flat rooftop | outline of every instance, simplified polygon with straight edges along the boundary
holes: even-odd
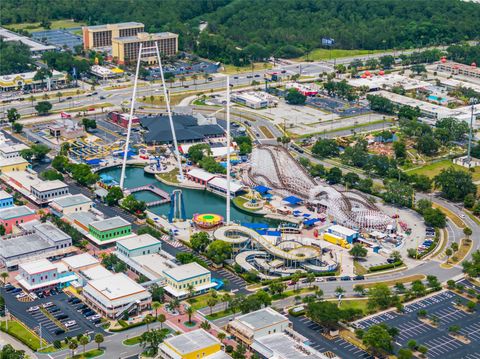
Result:
[[[164,271],[172,268],[177,266],[170,258],[166,258],[157,253],[152,254],[147,254],[134,257],[130,259],[157,278],[164,278]]]
[[[133,250],[138,249],[149,246],[154,245],[161,243],[161,242],[149,234],[141,234],[143,235],[139,235],[129,238],[120,240],[116,242],[116,243],[121,245],[127,249],[128,250]]]
[[[168,276],[178,282],[202,275],[210,274],[211,272],[196,262],[192,262],[187,264],[181,265],[175,268],[172,268],[164,271],[164,274]]]
[[[80,212],[76,212],[69,214],[67,216],[80,224],[85,227],[88,228],[89,224],[98,221],[97,217],[94,213],[85,211],[78,211]]]
[[[58,198],[57,198],[51,202],[54,203],[58,205],[63,208],[66,208],[79,205],[86,203],[92,203],[91,199],[82,194],[78,194],[74,195],[70,195]]]
[[[189,332],[176,336],[170,338],[165,340],[165,344],[175,349],[179,354],[184,355],[209,347],[216,344],[220,344],[219,340],[209,333],[203,329],[198,329],[193,331]]]
[[[25,149],[29,149],[30,148],[26,145],[22,143],[15,143],[17,144],[13,144],[5,145],[0,147],[0,152],[7,154],[18,152]]]
[[[117,273],[110,276],[97,279],[89,281],[88,284],[111,301],[146,291],[146,289],[124,274],[122,273]]]
[[[89,280],[95,280],[104,278],[109,277],[111,277],[113,273],[111,272],[101,265],[97,265],[90,268],[83,270],[79,271]]]
[[[288,358],[295,359],[299,358],[318,359],[328,359],[328,357],[322,354],[313,348],[295,340],[284,333],[275,333],[277,334],[266,335],[256,339],[252,346],[253,349],[257,351],[263,356],[270,358]]]
[[[0,27],[0,38],[3,38],[4,41],[12,41],[21,42],[29,47],[32,52],[40,51],[44,51],[55,50],[56,48],[55,46],[45,45],[33,40],[28,37],[24,36],[8,30],[4,28]]]
[[[99,262],[99,260],[90,254],[88,253],[83,253],[76,255],[67,257],[63,259],[63,262],[70,267],[74,269],[80,268],[96,264],[100,263]]]
[[[125,28],[144,27],[144,23],[134,22],[121,22],[123,23],[107,24],[89,26],[85,27],[89,30],[94,31],[105,31],[110,30],[114,28],[124,29]]]
[[[72,238],[66,233],[61,230],[50,222],[46,221],[48,222],[33,225],[33,228],[37,233],[42,235],[45,238],[50,240],[54,242],[58,242],[70,239]]]
[[[2,220],[6,220],[35,214],[35,211],[24,205],[23,206],[19,206],[6,208],[0,210],[0,219]]]
[[[28,163],[23,157],[18,157],[6,158],[0,157],[0,167],[6,166],[15,165],[21,164]]]
[[[65,183],[59,180],[54,180],[50,181],[42,181],[38,183],[31,186],[33,188],[40,192],[48,191],[68,187]]]
[[[89,224],[92,226],[92,227],[100,231],[106,231],[126,226],[130,226],[131,224],[127,221],[121,217],[117,216],[116,217],[112,217],[107,219],[98,221]]]
[[[153,33],[139,32],[136,36],[118,37],[113,38],[116,42],[127,43],[139,41],[156,40],[174,38],[178,37],[178,34],[173,33],[169,32]]]
[[[15,257],[21,255],[26,255],[33,254],[37,252],[49,249],[54,249],[55,247],[49,243],[43,238],[39,235],[35,233],[27,235],[21,236],[8,239],[0,239],[0,257],[7,259]]]
[[[19,268],[20,268],[30,275],[41,273],[47,271],[53,270],[57,268],[56,266],[46,259],[42,259],[34,261],[19,264]]]
[[[240,322],[248,327],[253,330],[257,330],[262,328],[271,326],[281,322],[288,321],[287,317],[283,315],[268,307],[244,315],[238,316],[235,320]]]
[[[12,198],[12,195],[9,193],[3,190],[0,190],[0,200],[2,200]]]

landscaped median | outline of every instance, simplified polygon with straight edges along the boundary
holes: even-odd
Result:
[[[454,252],[450,258],[448,258],[446,262],[441,264],[441,267],[444,268],[448,269],[462,262],[471,250],[473,244],[472,240],[464,238],[463,240],[462,238],[460,245],[458,245],[458,250]]]
[[[41,346],[40,338],[33,332],[20,322],[16,320],[8,320],[8,330],[6,330],[6,322],[1,321],[0,326],[0,330],[9,334],[15,338],[20,341],[31,349],[35,351],[42,347],[49,345],[45,340],[42,340],[42,344]]]
[[[71,359],[86,359],[98,357],[104,354],[105,352],[104,350],[100,349],[94,349],[87,351],[84,353],[76,354],[73,356],[69,356],[66,358]]]
[[[466,226],[463,220],[458,216],[450,210],[438,204],[439,203],[432,202],[432,206],[433,208],[437,208],[441,210],[456,226],[462,229],[466,227]]]

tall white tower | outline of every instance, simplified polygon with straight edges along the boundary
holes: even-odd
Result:
[[[231,207],[231,198],[230,185],[231,177],[230,173],[231,171],[230,152],[231,146],[230,123],[230,86],[229,75],[227,75],[226,82],[226,96],[227,94],[226,102],[226,106],[227,138],[227,166],[226,170],[227,174],[227,182],[226,205],[226,224],[228,225],[230,222],[231,210],[230,205]]]
[[[154,46],[142,48],[144,44],[140,43],[134,82],[132,98],[131,102],[130,115],[128,122],[128,127],[121,173],[120,182],[120,187],[123,191],[124,187],[125,174],[127,157],[130,141],[132,119],[135,106],[140,64],[142,54],[157,55],[161,75],[163,91],[166,105],[167,113],[170,124],[174,146],[174,154],[176,158],[179,172],[179,178],[182,183],[184,179],[183,171],[182,170],[180,154],[178,149],[178,145],[171,112],[169,95],[166,86],[160,54],[157,41]]]

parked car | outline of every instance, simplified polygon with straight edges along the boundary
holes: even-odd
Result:
[[[53,306],[55,305],[51,302],[47,302],[42,305],[44,309],[45,308],[48,308]]]
[[[70,317],[66,314],[60,314],[55,317],[57,320],[63,320],[68,318]]]
[[[71,303],[73,304],[77,304],[81,302],[81,300],[77,298],[74,298]]]
[[[27,312],[31,313],[32,312],[38,311],[39,310],[39,306],[32,306],[28,308],[27,311]]]
[[[354,277],[353,280],[363,280],[365,279],[364,275],[358,275]]]
[[[101,315],[97,314],[94,315],[89,318],[89,320],[93,321],[101,318]]]
[[[58,329],[54,331],[55,336],[56,335],[60,335],[66,332],[64,331],[66,330],[60,329]]]
[[[72,320],[68,321],[64,323],[65,327],[66,327],[68,328],[73,326],[77,323],[76,322],[75,320]]]
[[[327,277],[326,280],[329,281],[337,281],[337,278],[335,277]]]
[[[22,292],[16,295],[17,300],[18,299],[20,299],[25,297],[28,295],[24,292]]]
[[[4,287],[7,293],[8,292],[9,292],[15,289],[15,288],[12,284],[8,284]]]
[[[351,280],[351,277],[349,276],[343,276],[339,279],[341,279],[341,281],[347,281]]]
[[[11,291],[13,295],[14,294],[21,292],[23,290],[20,288],[16,288]]]

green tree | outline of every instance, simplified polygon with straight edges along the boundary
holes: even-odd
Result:
[[[472,253],[471,258],[472,259],[468,260],[462,262],[463,272],[473,278],[476,278],[480,276],[480,250],[476,250],[476,251]]]
[[[207,232],[198,232],[193,234],[190,238],[190,244],[194,250],[198,252],[202,252],[205,251],[210,242],[210,239]]]
[[[319,302],[309,303],[307,308],[308,316],[314,321],[321,325],[331,329],[336,327],[338,322],[341,318],[341,313],[336,304],[331,302],[321,301],[323,302]]]
[[[215,263],[220,264],[227,259],[231,258],[232,252],[232,248],[230,244],[223,241],[218,240],[214,240],[216,241],[211,242],[207,249],[206,255],[215,262]]]
[[[74,355],[75,350],[78,348],[78,344],[77,340],[73,339],[71,339],[68,346],[71,351],[71,357],[75,356]]]
[[[464,199],[464,207],[468,209],[472,209],[475,205],[476,199],[474,194],[472,193],[470,193],[466,195]]]
[[[96,333],[94,337],[94,340],[97,345],[97,349],[100,350],[100,344],[104,342],[104,338],[103,334],[99,333]]]
[[[86,132],[87,131],[90,129],[95,129],[97,128],[97,124],[95,119],[83,118],[81,122],[84,128]]]
[[[40,177],[43,179],[48,180],[63,180],[63,175],[54,169],[48,169],[40,173]]]
[[[349,254],[355,258],[356,259],[360,258],[364,258],[367,256],[368,250],[360,244],[357,243],[350,249]]]
[[[14,123],[19,120],[21,116],[17,109],[12,107],[7,110],[7,118],[10,123]]]
[[[149,356],[156,356],[158,353],[158,348],[165,338],[167,334],[165,330],[159,329],[153,329],[146,332],[141,335],[140,342],[143,348],[148,350]]]
[[[23,125],[21,123],[15,122],[12,124],[12,128],[15,133],[21,133],[23,129]]]
[[[53,159],[51,164],[53,168],[62,173],[65,173],[67,166],[69,163],[68,158],[62,155],[58,155]]]
[[[369,327],[367,331],[363,334],[362,340],[363,344],[367,346],[371,352],[375,355],[381,355],[385,352],[391,352],[393,348],[392,341],[393,339],[388,330],[384,325],[374,325]]]
[[[210,315],[214,314],[212,312],[213,308],[218,302],[219,301],[215,298],[211,297],[207,299],[207,305],[210,309]]]
[[[46,101],[39,101],[35,107],[36,112],[37,110],[38,115],[47,115],[52,108],[52,104],[50,102]]]
[[[155,318],[158,319],[158,309],[160,309],[162,305],[161,303],[157,301],[153,301],[152,304],[152,309],[154,309],[155,313]]]
[[[374,285],[368,292],[368,301],[367,306],[371,309],[385,309],[393,305],[395,298],[387,285],[382,283]]]
[[[304,105],[307,97],[295,89],[291,89],[289,90],[288,90],[285,96],[285,99],[289,104],[294,105]]]
[[[397,354],[397,358],[400,359],[409,359],[413,358],[413,354],[411,350],[407,348],[400,348]]]
[[[195,310],[192,306],[188,306],[186,310],[188,317],[188,322],[189,324],[193,324],[191,319],[193,314],[194,314]]]
[[[111,206],[118,204],[118,201],[122,199],[124,195],[123,196],[123,191],[117,186],[114,186],[110,187],[106,196],[105,195],[105,200],[108,205]]]
[[[328,172],[326,178],[329,184],[333,185],[334,184],[340,183],[342,179],[342,171],[337,167],[332,167]]]
[[[83,346],[83,353],[85,353],[85,349],[86,345],[90,342],[90,336],[86,334],[83,334],[79,339],[79,344]]]
[[[476,186],[473,182],[471,174],[462,170],[457,170],[451,166],[450,168],[442,170],[439,175],[435,176],[434,181],[436,187],[442,189],[442,195],[448,199],[455,201],[463,201],[465,197],[469,194],[476,194]]]
[[[157,319],[160,324],[161,329],[163,329],[163,323],[167,322],[166,321],[166,317],[165,315],[161,313],[162,314],[159,314]]]
[[[404,183],[400,182],[396,180],[391,180],[386,185],[386,190],[383,194],[383,199],[384,197],[385,202],[393,204],[410,208],[413,204],[413,198],[414,192],[412,187]]]
[[[2,280],[4,287],[7,283],[9,276],[8,272],[2,272],[1,271],[0,276],[2,279]]]
[[[338,156],[339,152],[339,149],[337,144],[335,140],[327,139],[318,139],[313,146],[311,150],[313,154],[321,158],[325,158]]]

